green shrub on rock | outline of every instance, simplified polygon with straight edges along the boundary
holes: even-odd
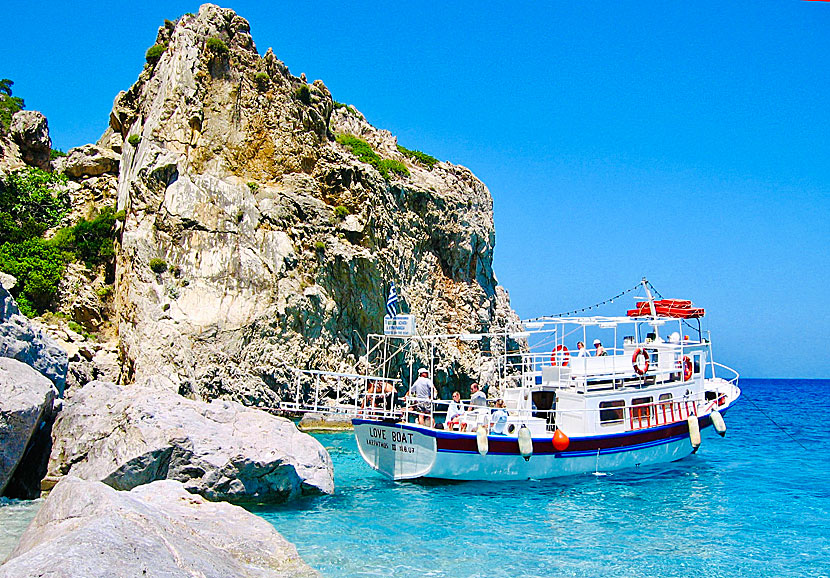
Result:
[[[165,260],[158,258],[154,258],[149,261],[149,266],[152,271],[157,274],[163,274],[167,269],[167,264]]]
[[[19,97],[12,96],[12,86],[14,82],[8,79],[0,79],[0,123],[5,130],[8,130],[11,124],[12,116],[17,112],[25,107],[23,99]]]
[[[350,214],[350,212],[348,208],[342,205],[338,205],[334,210],[335,216],[340,219],[344,218]]]
[[[224,41],[217,37],[209,37],[206,42],[206,47],[212,52],[217,55],[225,55],[229,53],[229,50],[227,46]]]
[[[305,104],[308,105],[311,103],[311,92],[309,86],[306,84],[302,84],[296,89],[295,94],[298,99]]]
[[[409,176],[410,173],[407,167],[399,161],[392,159],[381,159],[379,169],[381,173],[385,178],[389,178],[390,173],[395,173],[401,176]]]
[[[415,160],[430,169],[432,169],[439,161],[438,159],[420,151],[408,149],[400,145],[397,145],[398,151],[405,156]]]
[[[139,144],[141,140],[141,136],[137,134],[133,134],[128,137],[127,142],[131,145],[135,147]]]
[[[16,277],[18,282],[13,291],[20,309],[26,316],[31,317],[44,312],[51,304],[57,292],[59,283],[66,267],[62,252],[42,239],[34,238],[18,243],[4,243],[0,248],[0,270]]]
[[[158,62],[162,55],[167,49],[167,44],[164,43],[160,44],[156,44],[152,46],[147,50],[145,54],[145,58],[147,63],[152,65]]]
[[[257,72],[254,78],[257,85],[260,90],[265,90],[268,86],[270,79],[267,73],[263,72]]]

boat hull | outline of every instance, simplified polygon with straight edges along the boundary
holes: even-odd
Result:
[[[376,470],[395,480],[413,479],[422,477],[457,480],[486,480],[497,481],[541,479],[592,472],[607,472],[679,460],[694,452],[689,436],[689,426],[685,421],[623,434],[577,438],[572,438],[566,451],[558,451],[553,447],[552,438],[533,438],[533,454],[526,460],[519,452],[518,438],[499,435],[487,435],[488,452],[484,455],[480,454],[475,433],[447,432],[410,424],[360,419],[354,419],[353,424],[359,451],[366,462]],[[712,424],[708,415],[698,418],[701,431]]]

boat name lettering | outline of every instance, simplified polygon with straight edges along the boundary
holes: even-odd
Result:
[[[380,439],[386,440],[386,430],[376,427],[369,427],[369,435],[371,438]]]
[[[413,443],[413,434],[401,431],[392,431],[392,441],[400,443]]]

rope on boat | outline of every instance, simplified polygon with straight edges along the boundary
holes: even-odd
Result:
[[[741,391],[741,396],[746,398],[753,406],[756,410],[769,420],[772,423],[777,427],[805,451],[809,451],[804,445],[788,432],[759,407],[746,393],[745,391]]]

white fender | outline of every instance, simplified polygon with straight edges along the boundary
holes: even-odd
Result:
[[[688,417],[687,421],[689,429],[689,435],[692,447],[693,447],[693,453],[697,451],[697,450],[701,444],[701,437],[699,425],[697,416],[692,415]]]
[[[711,420],[715,430],[721,437],[725,436],[727,428],[723,417],[718,410],[713,410],[710,415]]]
[[[488,452],[489,449],[487,429],[483,426],[479,426],[476,434],[478,451],[484,457]]]
[[[528,461],[532,455],[533,451],[533,446],[531,434],[527,426],[523,424],[519,430],[518,435],[518,444],[520,453],[525,460]]]

